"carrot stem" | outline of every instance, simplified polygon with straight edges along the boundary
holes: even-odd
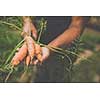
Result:
[[[13,72],[13,66],[10,72],[9,72],[4,81],[6,83],[10,77]]]
[[[50,46],[40,43],[41,46],[44,46],[48,48],[52,48],[52,50],[53,50],[59,53],[63,53],[65,55],[69,53],[74,55],[85,60],[88,60],[90,63],[91,61],[84,57],[82,57],[76,53],[68,50],[64,50],[61,48],[56,47],[52,46]],[[56,51],[56,50],[57,50],[58,51]]]
[[[16,46],[8,57],[4,65],[6,65],[9,61],[15,52],[17,48],[21,46],[21,45],[24,41],[24,38],[20,43],[16,44],[18,45]]]
[[[63,55],[68,58],[70,65],[72,65],[72,62],[69,56],[66,54],[60,51],[58,51],[55,49],[51,47],[46,45],[47,47],[48,48],[55,52]]]
[[[20,31],[22,31],[22,29],[14,24],[6,22],[7,21],[1,21],[0,19],[0,23],[8,25],[13,27]]]
[[[4,69],[0,68],[1,73],[2,72],[6,72]]]
[[[44,28],[44,24],[45,24],[43,21],[42,23],[39,34],[37,41],[37,43],[39,43],[42,33]]]

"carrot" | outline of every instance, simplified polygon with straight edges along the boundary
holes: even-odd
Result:
[[[26,39],[26,41],[28,48],[28,52],[31,58],[31,61],[34,57],[35,53],[35,44],[34,46],[35,43],[33,39],[31,38],[33,37],[28,36],[24,39]]]
[[[35,53],[37,58],[41,63],[42,61],[42,50],[39,44],[35,44]]]
[[[28,66],[30,64],[31,58],[29,55],[26,57],[26,65]]]
[[[27,46],[25,42],[23,45],[15,55],[12,59],[11,64],[14,66],[18,65],[24,58],[26,56],[27,52]]]
[[[35,53],[37,54],[41,54],[42,50],[39,44],[35,44]]]
[[[39,61],[42,62],[42,55],[41,54],[37,54],[36,56]]]

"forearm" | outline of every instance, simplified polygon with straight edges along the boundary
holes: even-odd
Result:
[[[31,22],[31,18],[28,16],[22,16],[23,21],[23,25],[25,23],[30,23]]]
[[[68,29],[54,40],[47,45],[52,46],[58,47],[64,45],[66,45],[70,43],[75,39],[76,39],[76,36],[77,38],[80,34],[82,30],[81,28],[73,27],[72,27]]]
[[[84,26],[84,21],[85,21],[83,17],[77,16],[79,17],[75,16],[76,17],[72,17],[72,21],[68,29],[65,30],[64,33],[63,33],[54,40],[47,45],[58,47],[63,45],[67,45],[77,38],[80,34],[81,33],[82,33]]]

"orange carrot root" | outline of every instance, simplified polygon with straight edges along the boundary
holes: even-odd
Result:
[[[42,56],[41,53],[42,55],[42,50],[39,44],[35,44],[35,53],[37,58],[41,63],[42,61]]]
[[[30,64],[31,58],[29,55],[26,57],[26,65],[28,66]]]
[[[35,44],[34,46],[35,43],[33,39],[31,38],[33,37],[28,36],[26,37],[26,41],[28,48],[28,52],[31,58],[31,61],[34,57],[35,53]]]
[[[39,54],[41,54],[42,50],[39,44],[35,44],[35,51],[36,55]]]
[[[39,62],[42,62],[42,50],[39,44],[36,44],[34,40],[31,38],[33,37],[27,36],[25,37],[25,41],[26,41],[23,45],[15,55],[12,59],[11,64],[12,62],[13,67],[14,66],[18,65],[25,57],[25,64],[28,66],[32,61],[34,57],[35,56]],[[28,56],[26,56],[27,54],[28,52]]]
[[[42,62],[42,55],[41,54],[37,54],[36,56],[39,61]]]
[[[15,55],[12,59],[11,63],[12,63],[13,66],[16,66],[17,65],[23,60],[27,53],[27,46],[25,42],[23,45]]]

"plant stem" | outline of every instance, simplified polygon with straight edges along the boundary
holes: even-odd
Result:
[[[18,47],[22,46],[20,45],[24,42],[24,38],[20,43],[16,44],[18,45],[16,46],[8,57],[4,65],[6,65],[9,61]]]
[[[39,42],[43,31],[44,25],[44,23],[42,23],[39,34],[37,41],[38,44]]]
[[[6,72],[4,69],[0,68],[1,73],[2,72]]]
[[[72,62],[69,56],[65,53],[57,50],[47,45],[41,44],[44,46],[50,49],[55,52],[63,55],[68,58],[70,65],[72,65]]]
[[[8,25],[13,27],[20,31],[22,31],[22,29],[14,24],[6,22],[7,21],[1,21],[0,19],[0,23]]]
[[[4,81],[6,83],[11,75],[13,71],[13,66],[11,70],[12,71],[10,71]]]
[[[63,53],[63,55],[65,55],[69,53],[74,55],[78,57],[88,61],[91,62],[91,60],[86,59],[88,58],[82,57],[76,53],[68,50],[64,50],[61,48],[56,47],[52,46],[50,46],[40,43],[41,46],[44,46],[50,49],[51,48],[53,49],[51,50],[58,52],[58,53]],[[60,51],[61,51],[62,52],[60,52]]]

